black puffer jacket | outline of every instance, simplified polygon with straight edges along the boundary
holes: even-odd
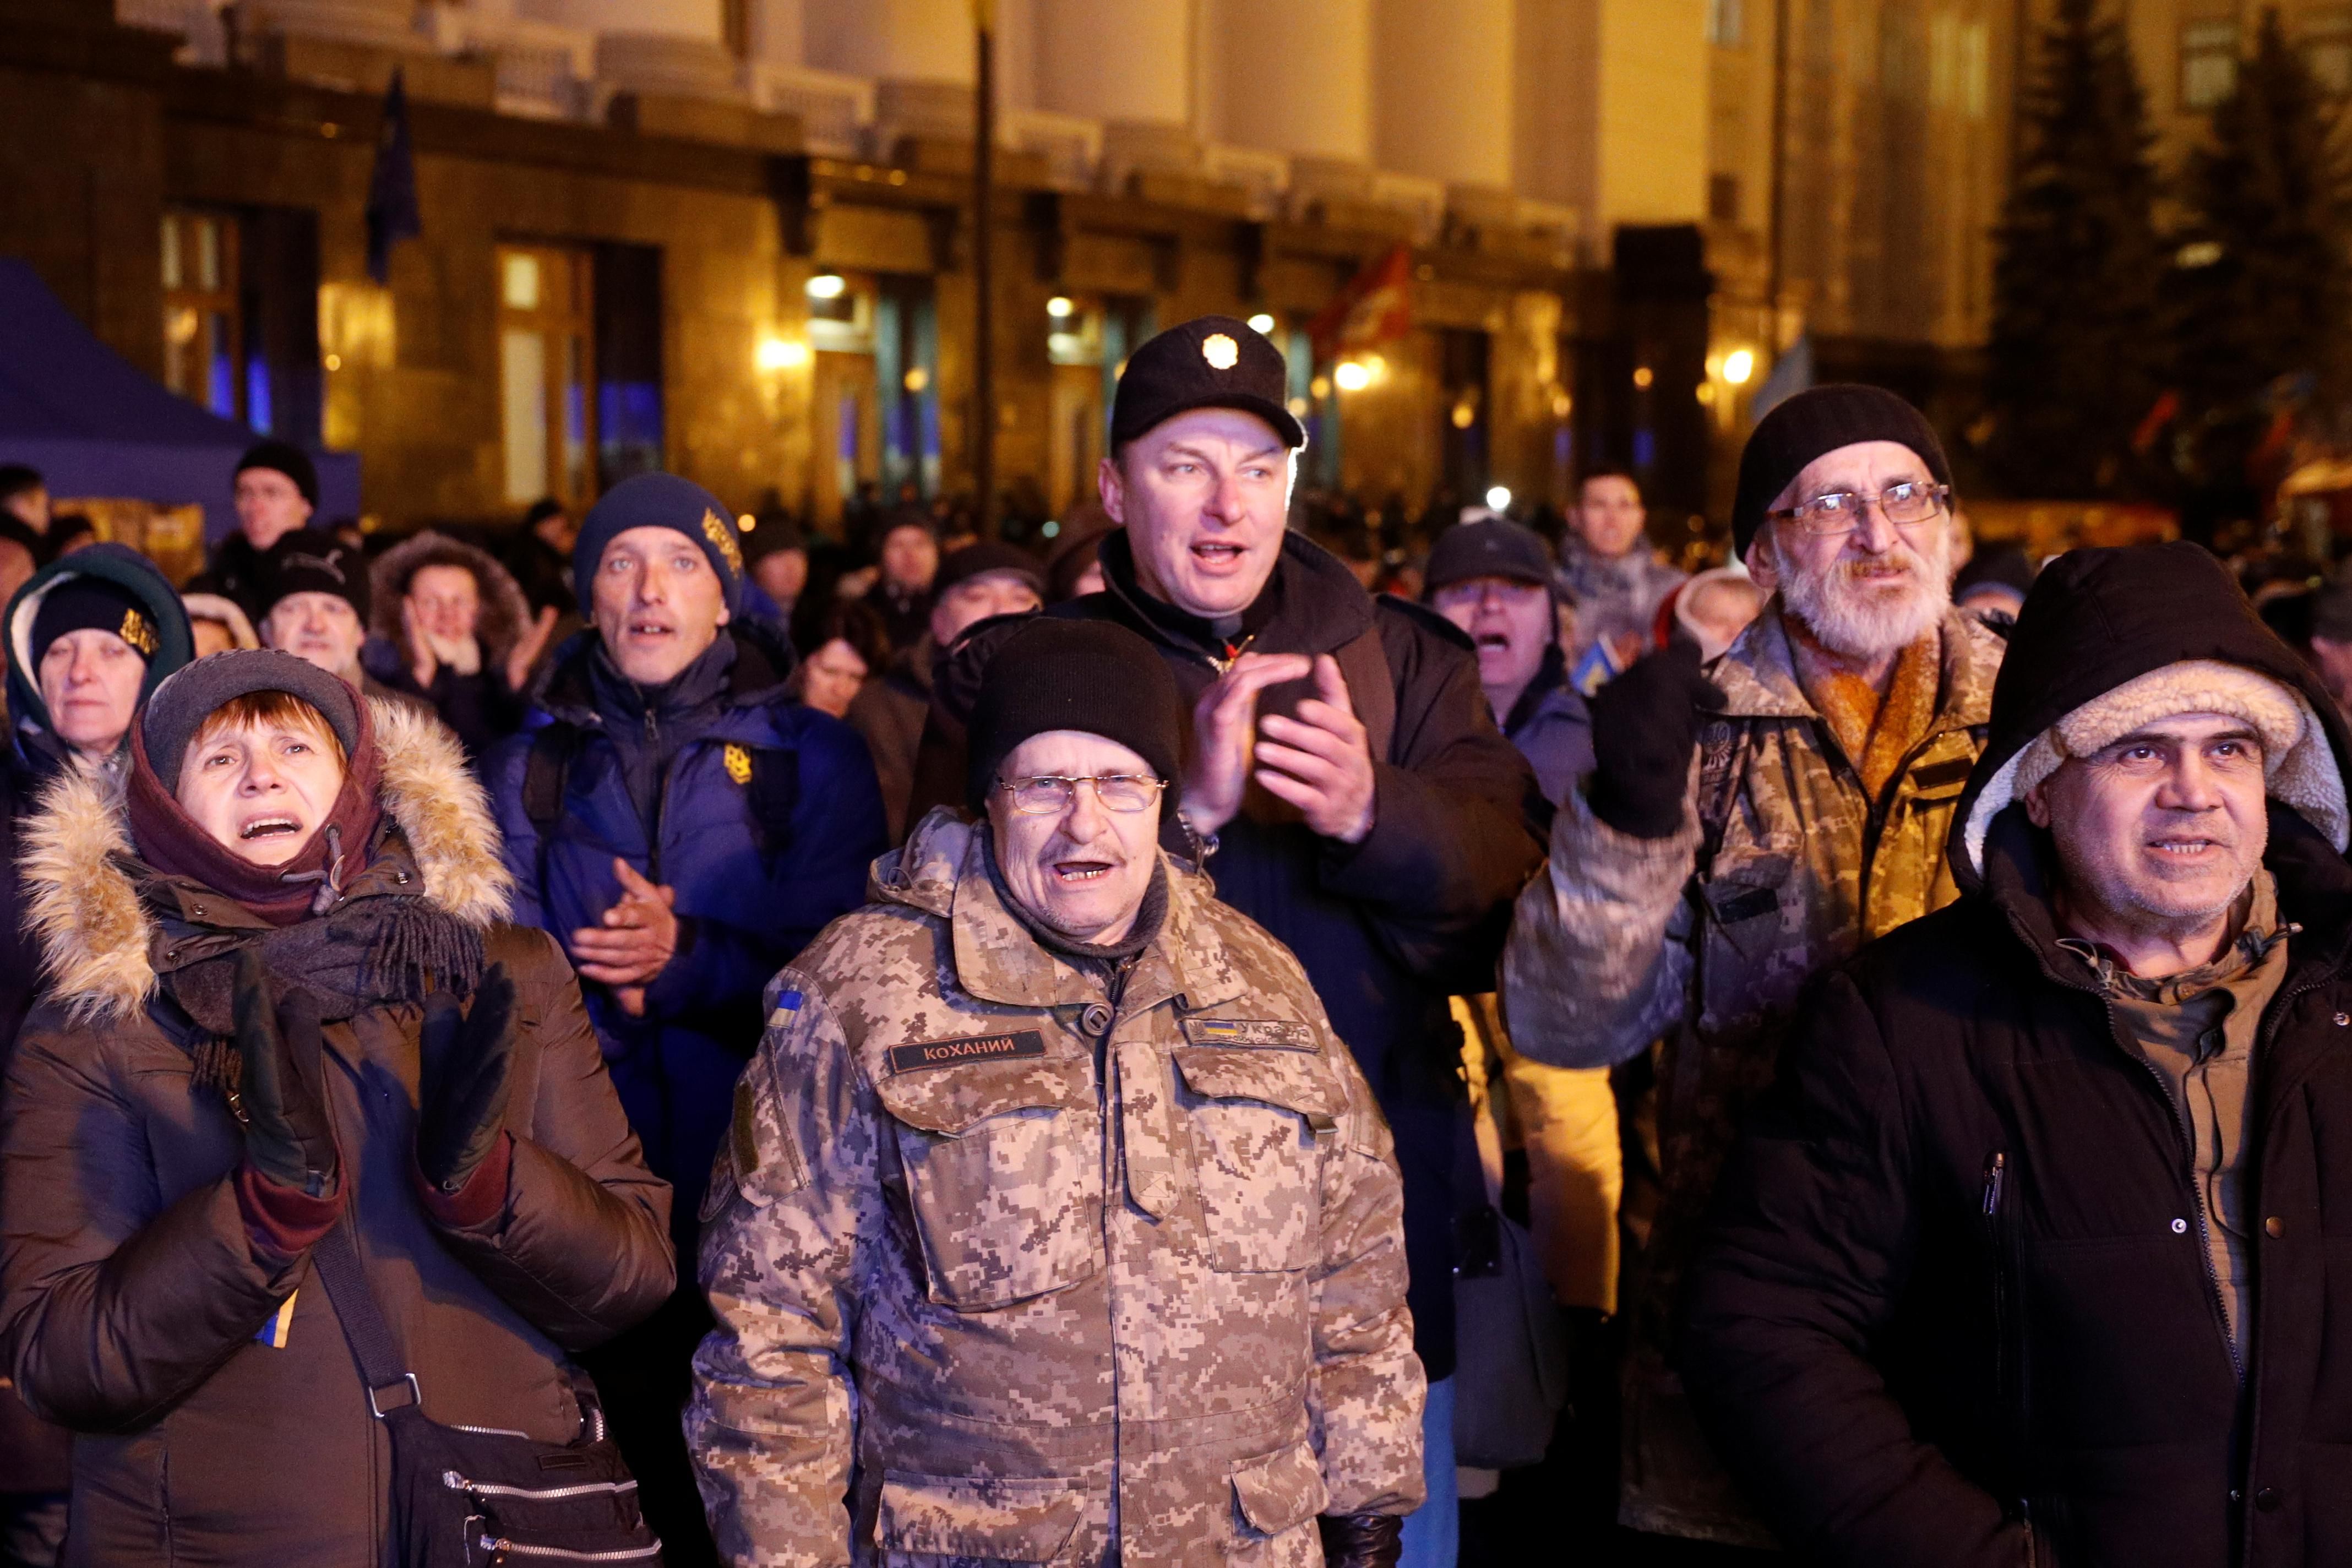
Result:
[[[1967,831],[1979,800],[1997,805],[2005,764],[2056,718],[2128,679],[2186,658],[2219,658],[2260,669],[2305,695],[2341,773],[2347,734],[2325,695],[2203,552],[2185,545],[2072,553],[2036,583],[1995,694],[1991,741],[1972,777],[1952,839],[1960,900],[1874,943],[1817,989],[1718,1193],[1710,1239],[1690,1275],[1682,1373],[1722,1456],[1789,1546],[1813,1562],[1861,1565],[2330,1565],[2352,1563],[2352,877],[2340,848],[2341,816],[2272,804],[2269,856],[2284,918],[2302,925],[2256,1045],[2250,1140],[2255,1289],[2242,1382],[2210,1268],[2188,1147],[2161,1080],[2131,1051],[2084,964],[2054,943],[2050,839],[2014,807],[1987,812],[1980,859]]]

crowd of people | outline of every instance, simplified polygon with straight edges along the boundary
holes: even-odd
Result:
[[[59,519],[30,470],[0,469],[6,734],[0,810],[0,1563],[1333,1563],[2320,1564],[2352,1561],[2352,1346],[2336,1345],[2338,1238],[2352,1234],[2352,811],[2344,784],[2352,599],[2306,583],[2301,620],[2197,545],[1970,554],[1937,432],[1892,392],[1825,385],[1777,406],[1744,449],[1727,564],[1688,575],[1654,552],[1633,475],[1589,473],[1559,537],[1469,508],[1398,563],[1302,508],[1282,355],[1241,321],[1203,317],[1138,347],[1120,374],[1098,494],[1040,554],[915,506],[864,508],[838,541],[661,472],[622,480],[578,517],[550,500],[496,540],[425,530],[384,548],[324,518],[306,454],[265,441],[237,468],[234,527],[189,582]]]

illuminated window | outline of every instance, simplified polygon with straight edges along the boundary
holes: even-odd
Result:
[[[544,246],[501,246],[497,249],[504,499],[519,505],[549,495],[575,504],[594,496],[595,419],[592,348],[594,333],[591,262],[585,252]]]
[[[2180,95],[2184,110],[2207,110],[2230,96],[2235,89],[2239,59],[2239,25],[2230,19],[2185,22],[2180,34]]]
[[[240,226],[233,216],[203,211],[166,210],[161,230],[165,348],[164,378],[167,388],[227,418],[245,419],[248,404],[245,373],[247,359],[240,303]],[[267,409],[258,423],[268,428]]]

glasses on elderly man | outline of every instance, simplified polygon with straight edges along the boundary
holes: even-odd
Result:
[[[1874,501],[1888,522],[1899,526],[1919,526],[1939,517],[1951,492],[1948,485],[1914,480],[1895,485],[1875,493],[1840,491],[1816,496],[1790,508],[1767,512],[1771,521],[1791,522],[1801,531],[1821,538],[1849,534],[1863,525],[1868,506]]]
[[[1058,814],[1071,806],[1080,784],[1093,784],[1097,800],[1108,810],[1133,814],[1153,807],[1166,784],[1153,775],[1124,773],[1075,777],[1054,775],[1033,775],[1006,781],[998,786],[1011,795],[1016,814],[1030,816]]]

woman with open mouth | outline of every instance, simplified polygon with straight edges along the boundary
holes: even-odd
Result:
[[[604,1464],[601,1421],[567,1358],[646,1315],[673,1288],[667,1188],[647,1171],[612,1087],[567,962],[546,933],[505,923],[510,886],[483,795],[446,731],[281,651],[215,654],[162,682],[131,728],[125,782],[93,770],[62,777],[25,831],[31,916],[50,981],[10,1059],[0,1116],[0,1350],[32,1409],[76,1432],[66,1563],[262,1561],[370,1568],[417,1525],[419,1504],[394,1479],[412,1433],[513,1435],[593,1476]],[[608,1506],[655,1555],[615,1457]],[[395,1359],[390,1379],[362,1368]]]

